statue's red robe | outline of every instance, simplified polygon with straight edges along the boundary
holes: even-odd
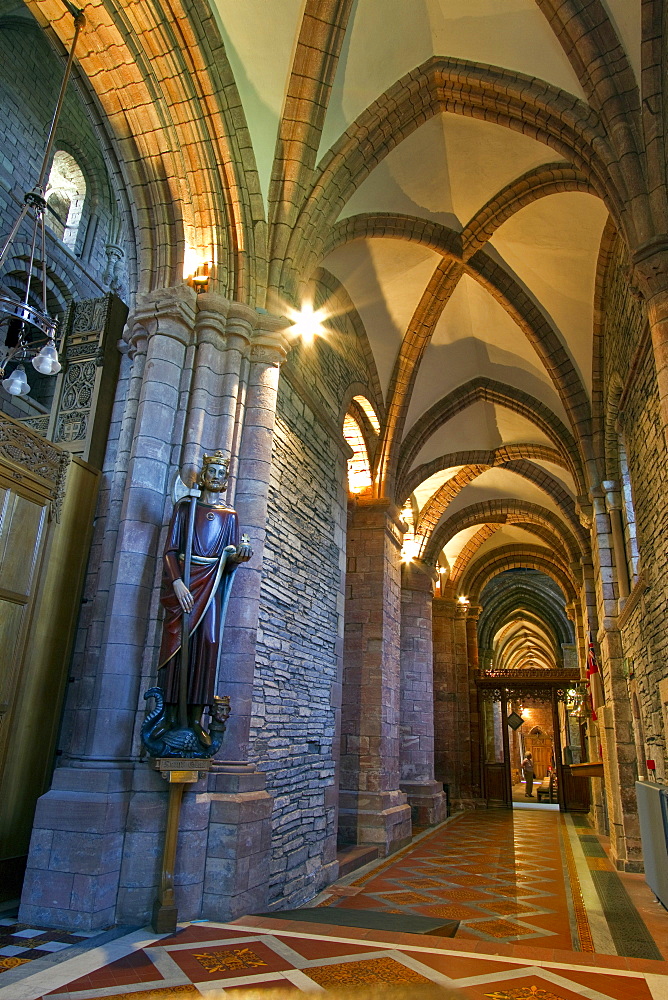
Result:
[[[236,562],[231,562],[225,546],[238,546],[238,519],[235,511],[222,505],[209,505],[197,500],[193,536],[190,590],[194,600],[194,606],[190,616],[190,639],[187,699],[188,705],[207,705],[212,703],[215,692],[216,675],[226,607]],[[189,502],[187,498],[175,506],[164,550],[161,601],[166,610],[159,661],[158,683],[163,689],[166,704],[178,704],[181,638],[182,634],[182,610],[173,589],[174,579],[183,578],[184,553],[186,545]]]

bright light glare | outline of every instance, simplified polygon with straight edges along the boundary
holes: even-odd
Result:
[[[289,309],[289,318],[294,322],[290,332],[295,335],[299,336],[305,344],[311,344],[316,336],[325,334],[325,330],[322,324],[327,317],[327,313],[325,309],[314,310],[312,304],[308,303],[304,303],[300,311]]]
[[[401,558],[403,562],[408,563],[412,561],[418,557],[420,549],[420,543],[418,539],[413,538],[406,541],[404,543],[401,554]]]
[[[203,260],[198,251],[186,243],[184,251],[183,274],[184,279],[190,278],[197,273],[199,268],[203,267],[207,262]]]
[[[463,605],[468,604],[469,602],[468,598],[464,596],[459,596],[458,598],[458,602]]]

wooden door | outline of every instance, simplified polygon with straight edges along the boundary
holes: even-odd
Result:
[[[12,714],[20,679],[23,656],[35,593],[35,586],[45,542],[48,500],[38,496],[28,497],[3,484],[0,479],[0,647],[3,667],[0,671],[0,772],[1,776],[10,737],[13,731]],[[27,725],[31,720],[24,719],[22,724]]]
[[[11,418],[0,413],[0,883],[12,882],[28,849],[35,803],[49,785],[61,710],[95,510],[99,472],[78,459],[69,460],[62,450]]]
[[[481,758],[482,762],[483,795],[488,807],[512,807],[512,788],[510,776],[510,766],[508,736],[507,713],[505,699],[500,702],[495,702],[490,698],[480,697],[479,701]]]
[[[528,734],[525,738],[525,752],[531,752],[534,765],[534,773],[536,781],[541,781],[547,775],[553,759],[553,741],[547,734]]]

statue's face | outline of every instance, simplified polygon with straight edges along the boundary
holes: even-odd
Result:
[[[223,464],[215,463],[210,463],[205,468],[202,478],[202,485],[204,489],[213,492],[221,492],[225,490],[227,486],[227,468]]]

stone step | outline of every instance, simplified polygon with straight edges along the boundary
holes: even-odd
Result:
[[[337,859],[339,863],[339,868],[338,877],[341,878],[355,870],[377,859],[378,855],[378,848],[370,845],[350,845],[352,846],[342,848],[337,851]]]
[[[369,929],[399,933],[422,934],[453,938],[459,926],[460,920],[446,920],[407,913],[396,914],[380,910],[342,908],[331,906],[329,907],[301,908],[257,915],[279,920],[294,921]]]

